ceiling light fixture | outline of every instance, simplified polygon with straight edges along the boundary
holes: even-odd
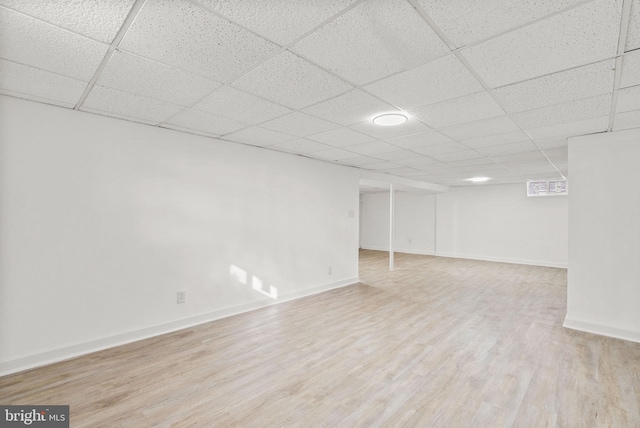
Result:
[[[402,124],[407,121],[407,116],[397,113],[387,113],[389,114],[384,114],[377,116],[373,119],[373,123],[380,126],[393,126]]]
[[[471,178],[465,180],[467,181],[476,182],[485,182],[491,179],[492,178],[486,177],[475,177]]]

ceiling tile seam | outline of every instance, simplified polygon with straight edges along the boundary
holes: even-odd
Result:
[[[460,95],[453,98],[447,99],[442,101],[438,101],[434,103],[421,105],[413,107],[407,110],[414,110],[421,109],[427,107],[437,107],[444,104],[451,102],[457,101],[466,97],[486,92],[487,90],[483,89],[476,92]],[[430,126],[431,128],[436,129],[437,127]],[[451,126],[450,124],[446,126]],[[443,126],[439,128],[444,128]]]
[[[135,123],[140,123],[146,125],[153,126],[157,126],[156,122],[140,118],[135,118],[131,116],[125,116],[120,114],[107,111],[101,109],[91,108],[83,108],[79,111],[90,114],[96,114],[102,116]]]
[[[589,3],[591,3],[598,0],[583,0],[583,1],[575,3],[563,9],[556,11],[544,16],[509,29],[480,40],[468,44],[457,48],[453,50],[455,52],[467,50],[482,44],[488,42],[524,28],[538,23],[558,15],[583,6]]]
[[[42,96],[38,95],[34,95],[24,92],[20,92],[7,89],[0,87],[0,95],[3,95],[22,100],[33,101],[39,102],[60,107],[70,108],[73,104],[68,102],[57,100]]]
[[[616,59],[614,79],[613,94],[611,101],[611,105],[608,125],[607,130],[610,133],[613,129],[617,106],[618,94],[621,78],[624,59],[622,55],[625,53],[626,42],[628,34],[631,15],[632,0],[623,0],[621,21],[620,26],[617,52],[619,56]]]
[[[282,45],[275,41],[250,29],[238,22],[200,2],[197,0],[187,0],[193,4],[204,9],[220,18],[240,27],[253,34],[259,37],[277,45],[284,49],[288,49],[291,46],[299,42],[313,33],[348,12],[362,3],[363,3],[367,0],[358,0],[321,22],[311,29],[284,45]]]
[[[463,55],[461,52],[457,52],[455,53],[458,58],[465,66],[469,71],[480,83],[486,90],[489,94],[505,113],[508,118],[523,132],[536,147],[545,158],[561,176],[565,177],[564,176],[553,162],[547,157],[534,140],[531,136],[512,116],[507,110],[504,106],[500,99],[499,99],[488,85],[470,64]]]
[[[611,90],[611,91],[604,92],[598,93],[598,94],[571,100],[542,106],[543,107],[537,107],[532,109],[519,111],[510,114],[514,115],[518,115],[520,114],[534,112],[539,110],[543,110],[548,108],[562,106],[560,105],[584,101],[594,98],[602,97],[606,95],[610,95],[615,91]]]
[[[589,66],[603,62],[614,60],[621,55],[614,55],[606,58],[584,63],[571,67],[564,69],[543,74],[529,78],[498,86],[490,88],[493,90],[503,89],[512,86],[520,84],[534,80],[562,73]]]
[[[133,56],[158,65],[172,69],[177,71],[204,79],[218,84],[219,85],[223,85],[223,83],[208,76],[202,75],[186,69],[174,66],[140,54],[124,49],[120,47],[116,47],[115,52],[121,53]]]
[[[172,130],[178,132],[182,132],[191,134],[215,139],[219,139],[220,135],[212,133],[208,133],[205,131],[200,131],[195,129],[187,128],[183,128],[179,126],[175,125],[166,124],[165,126],[157,124],[153,126],[155,126],[159,128]]]
[[[108,49],[100,64],[89,81],[86,87],[73,109],[78,110],[80,109],[102,73],[104,69],[112,57],[116,49],[133,23],[144,4],[145,0],[135,0],[135,1],[131,8],[118,32]]]
[[[258,34],[223,15],[222,15],[206,6],[199,3],[195,0],[188,0],[193,4],[204,9],[213,14],[253,34],[274,44],[279,47],[272,54],[267,56],[261,61],[237,75],[232,77],[221,83],[235,88],[232,83],[240,79],[271,60],[282,53],[288,51],[297,56],[302,57],[296,53],[289,50],[288,48],[313,32],[317,29],[323,26],[365,1],[366,0],[358,0],[348,7],[324,21],[313,29],[286,45],[281,45],[263,36]],[[202,101],[215,92],[215,89],[206,94],[184,110],[192,107]],[[301,110],[291,108],[251,93],[251,95],[255,96],[269,102],[280,105],[294,111]],[[343,78],[333,75],[337,77],[346,82]],[[174,117],[182,112],[180,110]],[[172,117],[166,120],[172,120]],[[322,68],[327,73],[328,71]],[[351,85],[348,81],[347,83]],[[305,108],[310,106],[305,106]]]
[[[40,67],[17,61],[4,57],[0,56],[1,60],[9,62],[23,66],[31,68],[48,73],[53,74],[80,82],[86,83],[89,81],[84,80],[68,75],[54,71],[48,70]]]
[[[608,124],[607,128],[607,132],[611,132],[613,129],[617,107],[618,96],[619,96],[620,83],[624,59],[622,56],[617,58],[616,63],[616,69],[614,79],[614,90],[612,94],[610,111]]]
[[[407,0],[416,10],[419,14],[431,28],[452,51],[452,52],[471,73],[474,77],[489,94],[503,111],[508,115],[505,108],[499,101],[495,95],[490,91],[488,86],[475,70],[471,66],[462,55],[462,54],[457,51],[454,44],[419,4],[417,0]],[[462,141],[457,142],[484,157],[484,155],[473,148],[465,145]],[[513,121],[514,118],[508,117]],[[515,124],[520,128],[519,124]],[[526,135],[532,140],[528,134]]]
[[[77,32],[65,27],[60,26],[45,20],[28,14],[19,10],[10,7],[5,5],[0,4],[0,9],[5,9],[17,13],[21,15],[48,25],[68,33],[88,39],[106,46],[110,44],[110,43],[102,40],[96,39],[87,35]]]

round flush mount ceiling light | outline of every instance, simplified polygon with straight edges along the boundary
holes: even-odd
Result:
[[[394,126],[402,124],[407,121],[407,116],[397,113],[387,113],[389,114],[384,114],[376,116],[373,120],[373,123],[380,126]]]
[[[486,177],[474,177],[466,180],[466,181],[477,182],[485,182],[491,179],[492,178]]]

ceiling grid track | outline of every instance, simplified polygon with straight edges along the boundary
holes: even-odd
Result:
[[[613,130],[617,105],[618,95],[619,90],[623,64],[624,62],[624,56],[631,14],[632,0],[623,0],[623,5],[621,19],[616,61],[615,67],[614,84],[611,102],[611,106],[607,131],[610,132]]]
[[[144,4],[145,0],[136,0],[129,12],[116,36],[112,42],[103,59],[85,88],[85,89],[73,109],[78,110],[80,109],[99,78],[104,69],[108,63],[134,21],[138,14]]]
[[[481,85],[484,89],[492,98],[504,112],[507,117],[525,134],[538,150],[563,179],[567,179],[564,175],[542,150],[531,136],[512,116],[507,110],[499,98],[494,94],[492,89],[476,71],[463,55],[460,49],[456,49],[454,44],[423,9],[416,0],[407,0],[415,7],[417,11],[430,27],[434,30],[447,46],[449,46],[453,53]],[[578,5],[583,5],[591,1],[582,2]],[[565,12],[568,8],[556,13]],[[531,23],[526,24],[530,25]]]

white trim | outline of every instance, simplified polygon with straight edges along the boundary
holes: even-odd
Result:
[[[567,263],[560,263],[551,261],[535,260],[522,259],[498,257],[461,254],[444,252],[437,252],[436,256],[477,260],[486,261],[508,263],[548,267],[561,268],[566,268],[568,267]]]
[[[394,253],[401,253],[408,254],[423,255],[434,256],[435,254],[433,250],[419,249],[421,248],[415,249],[411,249],[399,247],[394,248]],[[381,251],[388,252],[389,248],[385,246],[367,245],[363,245],[359,248],[366,250]]]
[[[572,319],[567,316],[563,324],[564,328],[610,337],[640,343],[640,332],[626,330],[615,327],[592,323],[584,321]]]
[[[66,360],[91,353],[165,334],[224,318],[292,300],[359,283],[359,278],[355,277],[344,280],[286,294],[276,301],[268,299],[243,304],[181,319],[115,335],[33,354],[27,355],[17,358],[0,362],[0,376],[2,376]]]

